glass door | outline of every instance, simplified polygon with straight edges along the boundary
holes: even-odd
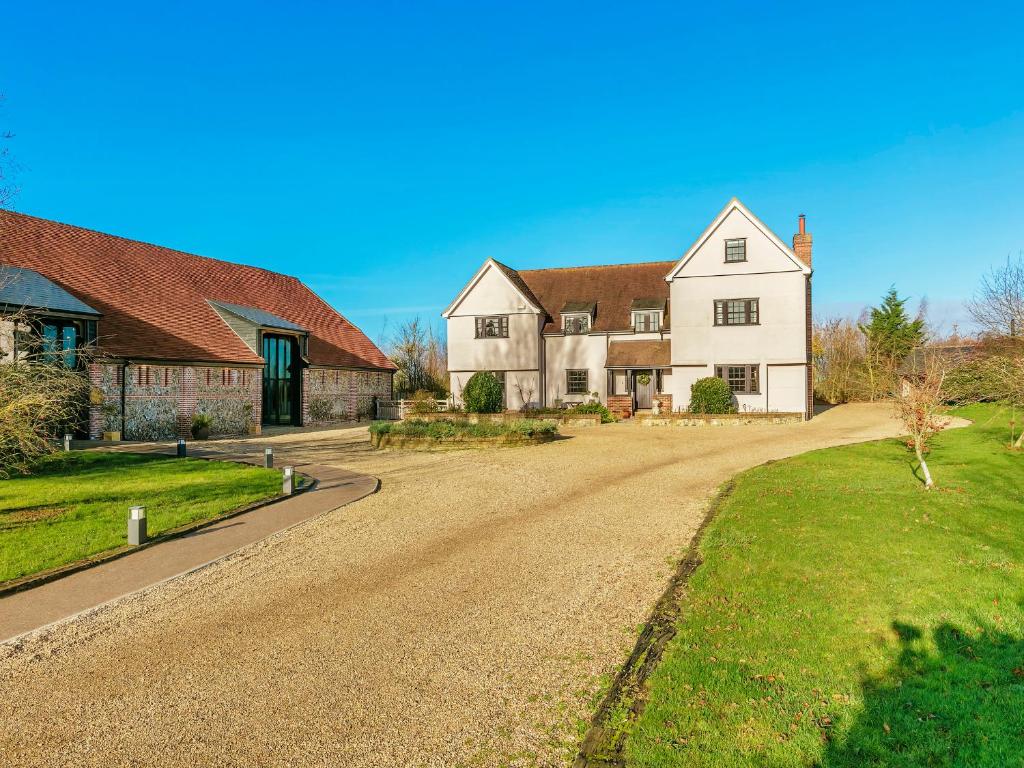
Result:
[[[301,393],[299,359],[295,337],[288,336],[264,334],[262,344],[262,350],[265,363],[263,382],[262,423],[270,425],[298,425],[300,412],[299,398]]]

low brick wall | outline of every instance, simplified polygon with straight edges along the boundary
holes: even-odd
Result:
[[[671,413],[673,409],[673,396],[670,394],[662,393],[654,396],[653,400],[660,403],[659,409],[661,413]]]
[[[405,420],[432,421],[439,421],[447,419],[455,419],[475,424],[480,423],[506,423],[523,420],[534,420],[559,425],[563,425],[575,427],[584,427],[601,425],[600,414],[578,414],[568,413],[557,415],[550,414],[536,415],[530,415],[515,411],[507,411],[502,413],[487,414],[467,413],[453,413],[441,412],[422,414],[408,414]]]
[[[804,418],[802,413],[781,412],[775,413],[698,414],[680,412],[663,414],[656,416],[647,414],[636,417],[636,422],[643,426],[738,426],[756,424],[783,424],[800,423]]]
[[[614,416],[619,419],[626,419],[631,418],[633,414],[632,403],[632,395],[610,395],[607,399],[607,407]]]
[[[557,438],[557,434],[541,434],[529,436],[518,434],[503,435],[495,437],[480,437],[474,438],[460,437],[439,439],[427,437],[398,435],[387,433],[378,434],[370,433],[371,447],[376,449],[393,448],[412,450],[453,450],[484,447],[528,445],[551,442]]]

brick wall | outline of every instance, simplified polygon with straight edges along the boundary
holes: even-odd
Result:
[[[385,372],[360,371],[312,367],[303,371],[303,424],[322,424],[373,417],[374,398],[391,399],[391,375]]]
[[[113,363],[92,363],[87,367],[90,386],[89,427],[89,438],[99,440],[104,432],[121,432],[121,419],[122,365]]]
[[[610,412],[618,418],[622,419],[632,417],[633,413],[632,408],[632,395],[610,395],[607,399],[607,406]]]
[[[673,396],[668,393],[662,393],[654,395],[654,400],[660,401],[660,411],[663,413],[671,413],[673,410]]]

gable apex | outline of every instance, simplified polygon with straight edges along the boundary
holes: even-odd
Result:
[[[545,312],[526,284],[516,271],[489,256],[480,268],[453,301],[441,314],[442,318],[448,319],[456,309],[479,283],[489,270],[493,269],[500,274],[507,283],[523,301],[528,306],[540,313]]]
[[[679,260],[675,264],[671,271],[666,275],[665,280],[671,283],[680,273],[701,247],[705,244],[728,217],[732,213],[737,212],[745,218],[758,230],[784,255],[802,272],[808,276],[811,272],[811,268],[797,257],[794,251],[737,198],[733,197],[729,201]]]

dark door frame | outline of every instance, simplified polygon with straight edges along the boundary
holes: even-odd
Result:
[[[299,338],[292,334],[269,332],[262,332],[260,336],[260,350],[265,362],[262,373],[262,394],[261,423],[270,426],[290,425],[295,426],[301,425],[302,381],[303,362]],[[281,366],[279,356],[282,341],[286,343],[289,358],[286,364]],[[272,355],[268,355],[268,342],[275,342],[279,345]],[[288,407],[287,415],[279,407],[285,399]],[[282,371],[288,375],[281,376]]]

